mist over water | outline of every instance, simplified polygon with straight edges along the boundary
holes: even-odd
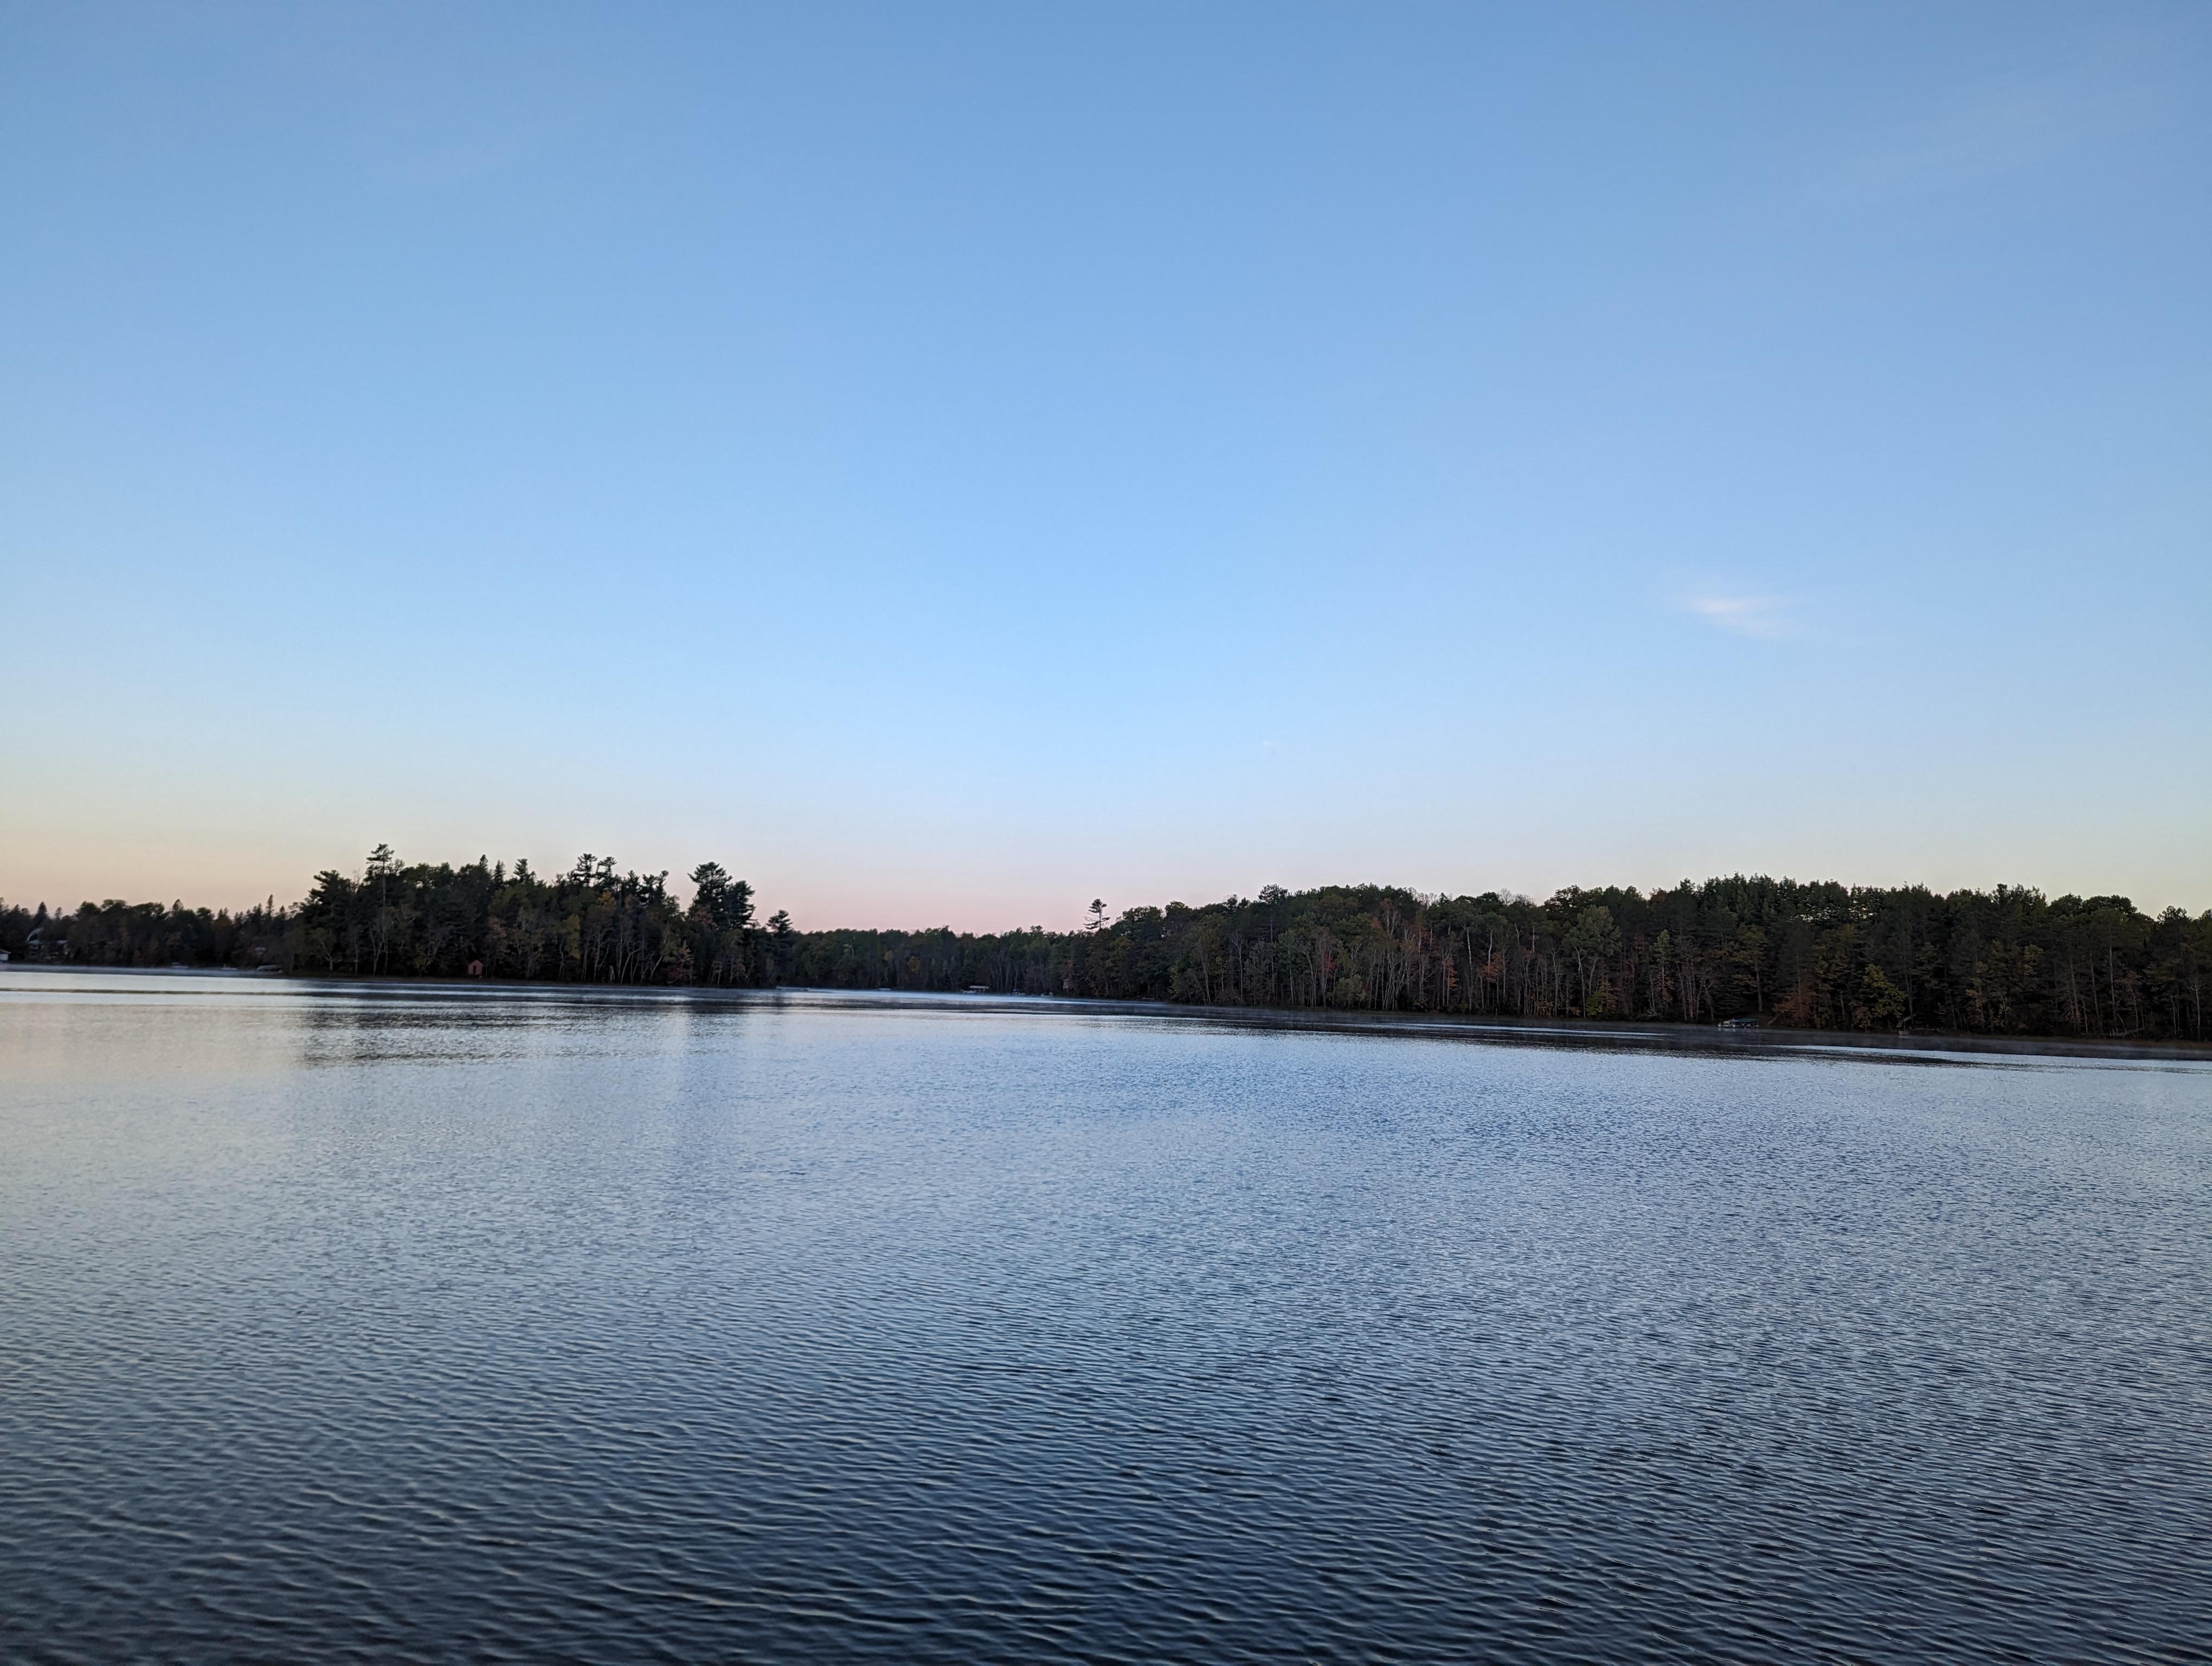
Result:
[[[32,1658],[1030,1660],[2185,1658],[2202,1647],[2212,1596],[2212,1069],[2197,1066],[1747,1052],[1706,1055],[1231,1028],[1038,1004],[359,987],[0,972],[0,1654]]]

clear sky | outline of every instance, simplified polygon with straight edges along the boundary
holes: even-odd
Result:
[[[1760,872],[1873,883],[2014,884],[2212,907],[2212,7],[1798,4],[1733,6],[0,6],[0,896],[282,901],[386,839],[407,857],[568,862],[586,849],[653,871],[719,858],[804,925],[1073,925],[1084,908],[1371,879],[1453,893]]]

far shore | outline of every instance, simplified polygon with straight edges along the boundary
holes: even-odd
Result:
[[[951,1012],[1054,1010],[1092,1015],[1141,1018],[1235,1028],[1457,1039],[1509,1044],[1749,1055],[1787,1051],[1838,1050],[1930,1055],[2035,1056],[2212,1064],[2212,1043],[2100,1037],[1974,1035],[1919,1030],[1899,1033],[1687,1024],[1665,1020],[1529,1018],[1477,1015],[1225,1006],[1010,992],[909,991],[789,984],[763,988],[618,985],[428,976],[284,975],[234,968],[86,966],[50,962],[0,963],[0,971],[217,981],[276,989],[373,990],[379,994],[490,992],[608,1000],[756,1005],[799,998],[857,1008],[896,1010],[935,1007]]]

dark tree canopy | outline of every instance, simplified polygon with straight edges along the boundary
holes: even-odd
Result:
[[[2212,967],[2212,913],[2146,915],[2122,896],[2047,898],[2027,888],[1936,893],[1737,876],[1655,891],[1570,888],[1541,903],[1502,892],[1448,898],[1381,886],[1261,890],[1256,898],[1108,911],[1096,900],[1078,931],[799,930],[782,909],[759,926],[751,887],[713,860],[694,867],[688,905],[669,894],[665,874],[640,875],[589,853],[550,881],[518,863],[414,864],[379,845],[357,879],[328,869],[301,903],[231,912],[107,901],[59,915],[0,903],[0,946],[19,958],[103,965],[224,965],[313,974],[493,977],[562,982],[991,991],[1231,1006],[1714,1023],[1740,1017],[1808,1028],[2205,1039],[2204,984]]]

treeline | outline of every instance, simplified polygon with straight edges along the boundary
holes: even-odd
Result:
[[[200,966],[355,976],[482,976],[532,981],[641,984],[757,985],[777,981],[776,949],[793,936],[787,915],[757,924],[750,885],[710,860],[690,872],[691,900],[680,903],[668,891],[666,873],[642,876],[587,853],[567,873],[541,878],[526,862],[404,863],[380,844],[356,879],[334,869],[318,873],[308,897],[288,909],[271,904],[236,915],[170,905],[87,903],[67,916],[0,904],[0,947],[22,958],[123,967]]]
[[[14,960],[128,967],[283,967],[289,964],[286,950],[295,913],[275,904],[272,897],[267,903],[239,912],[185,908],[181,903],[134,904],[115,900],[83,903],[73,913],[52,912],[41,903],[34,909],[0,902],[0,949]]]
[[[2205,1039],[2206,975],[2212,972],[2212,911],[2193,918],[2176,908],[2150,918],[2122,897],[2046,898],[2029,889],[1935,893],[1737,877],[1656,891],[1569,888],[1540,903],[1504,893],[1443,898],[1389,887],[1330,887],[1292,894],[1278,888],[1201,907],[1137,908],[1069,933],[832,931],[801,934],[787,963],[791,982],[845,988],[961,988],[1248,1006],[1422,1012],[1528,1018],[1620,1018],[1708,1024],[1742,1018],[1796,1027]]]
[[[785,914],[757,922],[751,887],[712,861],[693,869],[688,903],[670,893],[666,874],[640,875],[588,854],[564,873],[541,878],[526,863],[404,864],[380,845],[359,878],[325,871],[301,903],[231,914],[103,902],[59,917],[0,904],[0,946],[20,957],[108,965],[225,965],[307,973],[490,977],[584,982],[960,990],[1265,1007],[1415,1012],[1535,1018],[1627,1018],[1708,1024],[1737,1018],[1808,1028],[2207,1039],[2203,988],[2212,967],[2212,913],[2145,915],[2124,897],[2047,898],[2027,888],[1936,893],[1738,877],[1653,891],[1568,888],[1542,903],[1503,892],[1445,898],[1389,887],[1276,888],[1200,907],[1133,908],[1111,918],[1102,902],[1076,932],[796,931]]]

